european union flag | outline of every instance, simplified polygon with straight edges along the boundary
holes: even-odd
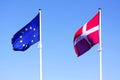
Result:
[[[38,15],[30,22],[20,30],[13,36],[12,41],[13,49],[16,51],[24,51],[30,47],[30,46],[34,44],[40,40],[39,37],[39,12]]]

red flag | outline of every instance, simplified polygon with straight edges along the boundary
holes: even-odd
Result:
[[[96,44],[99,43],[99,11],[94,17],[83,26],[75,33],[73,42],[74,44],[74,48],[77,55],[78,56],[80,56],[86,52]]]

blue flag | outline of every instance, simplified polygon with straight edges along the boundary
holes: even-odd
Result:
[[[13,36],[12,41],[13,50],[18,51],[24,51],[30,47],[30,46],[34,44],[40,40],[39,37],[39,13],[35,18],[20,30]]]

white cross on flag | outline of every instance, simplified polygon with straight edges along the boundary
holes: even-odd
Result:
[[[80,56],[86,52],[96,44],[99,43],[99,11],[94,17],[83,26],[75,33],[73,42],[74,44],[74,48],[77,55],[78,56]]]

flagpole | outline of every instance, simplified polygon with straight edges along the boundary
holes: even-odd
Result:
[[[100,14],[99,19],[99,48],[100,60],[100,80],[102,80],[102,41],[101,37],[102,39],[101,35],[102,37],[101,32],[101,8],[99,8],[99,16]]]
[[[40,37],[40,41],[39,45],[40,49],[40,70],[39,68],[40,72],[40,80],[42,80],[42,36],[41,23],[41,9],[39,9],[39,25],[40,29],[39,27],[40,31],[39,29],[40,33],[39,31]]]

